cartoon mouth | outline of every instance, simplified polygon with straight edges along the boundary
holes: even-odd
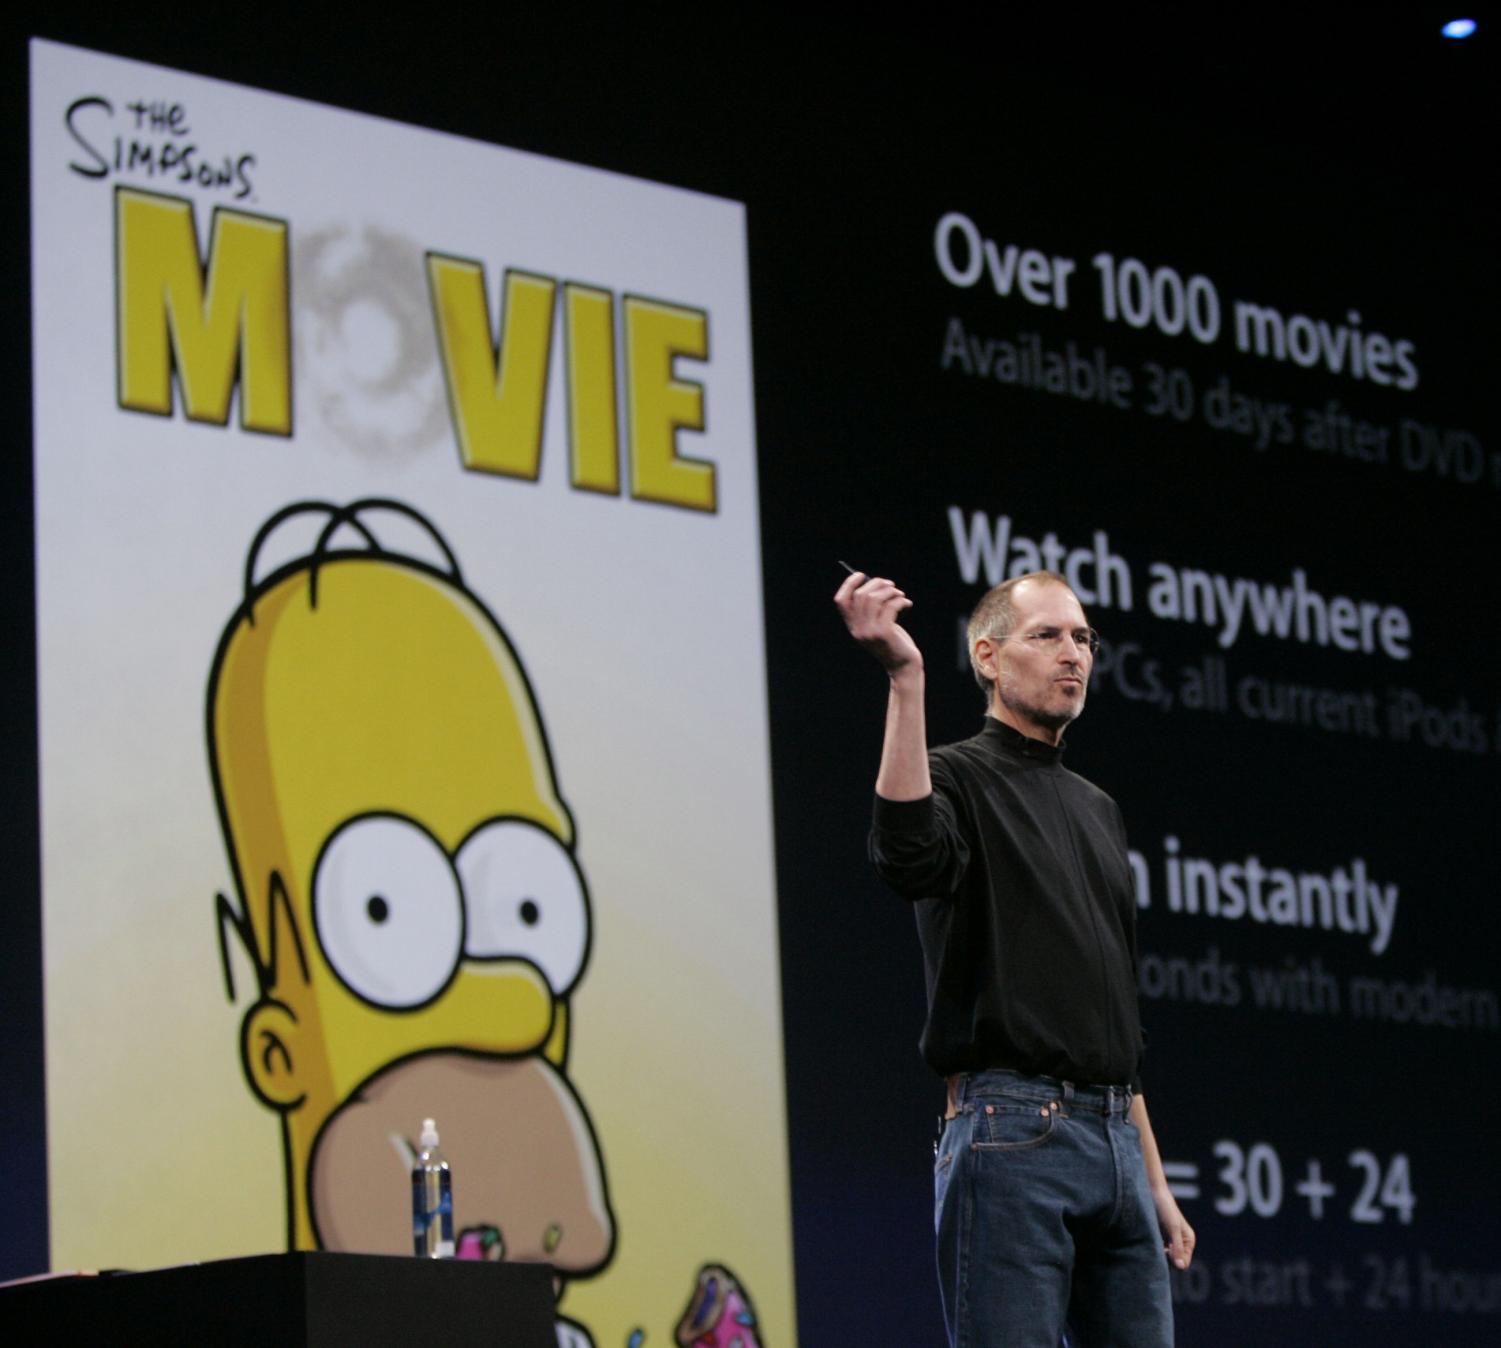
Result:
[[[462,1228],[456,1246],[456,1258],[463,1260],[497,1262],[503,1261],[506,1257],[506,1247],[503,1233],[496,1225],[486,1224]],[[555,1223],[543,1233],[542,1244],[550,1259],[561,1243],[563,1232]]]
[[[392,1135],[410,1137],[423,1117],[436,1117],[451,1170],[459,1257],[544,1262],[573,1277],[592,1272],[607,1263],[614,1244],[614,1225],[597,1146],[587,1113],[567,1079],[543,1057],[505,1059],[446,1050],[407,1059],[384,1068],[355,1091],[326,1122],[315,1144],[308,1175],[310,1205],[319,1246],[330,1250],[411,1254],[410,1185],[392,1154]]]
[[[495,1225],[487,1224],[476,1227],[469,1227],[461,1230],[456,1249],[456,1257],[465,1260],[499,1262],[505,1258],[504,1238]]]

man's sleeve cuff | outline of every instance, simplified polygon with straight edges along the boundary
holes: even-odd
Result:
[[[934,798],[932,794],[916,800],[904,801],[889,800],[877,794],[874,798],[872,820],[874,828],[893,833],[918,834],[932,831],[935,817]]]

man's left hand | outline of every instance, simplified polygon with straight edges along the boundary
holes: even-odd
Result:
[[[1196,1243],[1196,1236],[1191,1226],[1183,1216],[1171,1192],[1165,1187],[1154,1191],[1154,1201],[1166,1252],[1174,1267],[1185,1271],[1191,1263]]]

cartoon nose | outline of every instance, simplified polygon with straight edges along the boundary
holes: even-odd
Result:
[[[444,1012],[452,1018],[453,1033],[444,1037],[454,1044],[484,1052],[510,1055],[534,1051],[546,1041],[554,1023],[555,1005],[551,990],[540,971],[528,961],[509,959],[463,962],[445,1002]]]

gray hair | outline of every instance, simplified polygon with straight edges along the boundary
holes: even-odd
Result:
[[[1016,621],[1013,593],[1020,584],[1029,581],[1060,585],[1074,593],[1072,586],[1062,575],[1051,571],[1035,571],[1008,579],[987,591],[974,608],[967,626],[967,642],[971,665],[977,683],[989,699],[995,682],[982,672],[976,653],[976,644],[981,639],[1002,640],[1013,632]]]

